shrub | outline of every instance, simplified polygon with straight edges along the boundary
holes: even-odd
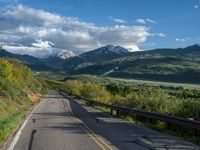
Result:
[[[77,80],[67,80],[62,87],[63,90],[68,92],[69,93],[77,95],[80,95],[80,92],[83,86],[83,83],[81,81]]]
[[[140,89],[136,92],[134,92],[126,96],[127,100],[127,102],[125,105],[128,107],[134,108],[141,109],[148,111],[155,112],[160,112],[165,113],[170,111],[170,102],[168,94],[164,92],[164,91],[160,89],[153,88],[143,89],[144,88]]]
[[[177,107],[175,114],[175,115],[183,117],[192,118],[199,120],[200,120],[200,101],[189,99],[191,100],[182,100]]]
[[[88,98],[106,103],[111,104],[133,108],[154,112],[166,113],[171,115],[175,115],[183,117],[191,117],[196,119],[200,119],[200,106],[199,93],[194,90],[183,90],[183,89],[176,91],[172,95],[172,90],[164,90],[154,86],[146,86],[132,87],[128,85],[124,85],[115,83],[103,84],[93,82],[89,82],[78,80],[67,80],[62,87],[66,91],[77,95],[81,95]],[[187,98],[190,97],[190,99]]]
[[[107,103],[111,103],[110,99],[111,97],[110,98],[110,93],[107,91],[105,87],[99,84],[95,83],[85,83],[83,86],[82,90],[81,91],[81,95],[92,99]]]

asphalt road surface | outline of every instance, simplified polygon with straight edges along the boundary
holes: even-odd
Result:
[[[120,119],[111,117],[107,114],[103,113],[96,109],[90,107],[83,104],[77,100],[68,99],[64,97],[56,91],[51,91],[35,108],[20,129],[13,140],[8,148],[10,150],[12,149],[17,150],[113,150],[117,149],[126,150],[172,150],[196,150],[200,149],[199,147],[189,142],[187,142],[179,138],[160,133],[144,127],[142,127],[132,123],[129,123]]]

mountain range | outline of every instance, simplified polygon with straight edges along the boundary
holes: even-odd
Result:
[[[126,49],[122,47],[109,45],[90,51],[84,53],[76,56],[70,51],[63,51],[55,55],[50,56],[46,58],[36,58],[32,56],[26,55],[13,54],[3,50],[0,51],[0,57],[19,59],[23,63],[27,65],[36,71],[52,71],[56,72],[63,71],[69,74],[87,74],[102,75],[112,70],[108,75],[114,77],[130,78],[161,81],[179,82],[200,83],[200,47],[199,43],[185,48],[169,49],[157,49],[146,51],[130,52]]]

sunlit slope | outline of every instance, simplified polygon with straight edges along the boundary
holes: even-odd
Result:
[[[42,81],[38,81],[32,74],[32,72],[29,68],[22,64],[17,60],[8,60],[0,58],[0,145],[8,136],[11,132],[19,123],[22,118],[26,113],[26,112],[35,102],[39,100],[41,95],[39,94],[43,92],[43,86]]]

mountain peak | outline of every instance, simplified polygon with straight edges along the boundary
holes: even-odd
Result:
[[[62,59],[68,59],[75,56],[76,55],[72,52],[74,51],[68,50],[63,50],[57,54],[57,58],[58,57]]]
[[[111,48],[115,46],[114,45],[109,44],[107,45],[103,47]]]
[[[126,49],[120,46],[107,45],[101,48],[98,49],[100,50],[101,49],[103,51],[114,52],[112,53],[121,54],[128,53],[130,52]]]
[[[195,44],[194,46],[200,47],[200,44]]]
[[[186,47],[186,49],[191,48],[195,49],[199,49],[200,48],[200,44],[196,44]]]

